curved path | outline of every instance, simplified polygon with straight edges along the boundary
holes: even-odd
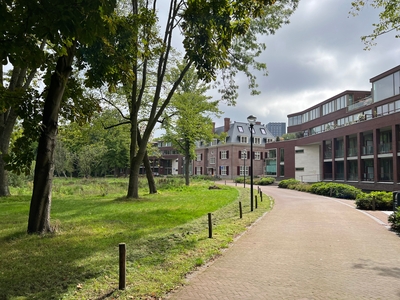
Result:
[[[273,197],[275,201],[274,208],[252,227],[212,264],[192,277],[187,285],[170,295],[169,299],[181,300],[208,299],[253,299],[400,299],[400,237],[389,231],[385,224],[356,209],[345,201],[284,189],[279,189],[275,186],[262,187],[263,192]]]

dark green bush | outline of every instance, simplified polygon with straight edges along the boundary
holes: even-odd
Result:
[[[396,211],[397,212],[395,212],[389,216],[388,221],[390,224],[391,222],[391,229],[396,232],[399,233],[400,233],[400,207],[398,207]]]
[[[262,177],[264,178],[257,179],[255,182],[256,185],[269,185],[274,183],[275,181],[275,179],[271,177]]]
[[[356,199],[357,195],[362,191],[350,185],[338,183],[326,182],[318,182],[320,183],[316,183],[312,184],[310,191],[312,193],[320,195],[332,197],[344,199]]]
[[[369,193],[361,193],[357,196],[356,200],[356,204],[357,208],[361,209],[368,210],[374,209],[373,205],[374,199],[375,197],[375,209],[380,210],[391,210],[393,206],[393,199],[392,192],[376,191]]]
[[[290,185],[296,185],[300,183],[301,182],[295,179],[291,178],[292,179],[288,179],[280,181],[278,185],[279,188],[289,188]]]

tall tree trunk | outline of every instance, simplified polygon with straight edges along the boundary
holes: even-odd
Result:
[[[31,234],[34,233],[43,233],[52,231],[50,224],[50,216],[52,189],[52,184],[54,169],[54,153],[58,124],[58,117],[62,98],[64,93],[65,87],[72,70],[72,64],[74,55],[75,45],[68,49],[68,56],[59,57],[57,63],[55,72],[51,75],[51,80],[44,106],[42,124],[42,132],[39,139],[38,150],[34,175],[34,184],[30,207],[28,226],[27,232]]]
[[[154,194],[157,193],[157,190],[154,178],[152,171],[150,162],[147,151],[146,152],[143,161],[146,172],[147,181],[148,181],[149,192],[150,194]]]
[[[14,109],[10,108],[4,113],[0,115],[1,122],[0,129],[0,197],[9,196],[10,194],[9,188],[7,171],[5,169],[6,164],[3,157],[9,153],[9,147],[11,135],[17,118],[17,116]]]

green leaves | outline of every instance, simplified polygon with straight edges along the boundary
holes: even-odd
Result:
[[[349,13],[355,16],[359,13],[364,6],[368,4],[374,8],[380,10],[379,17],[379,23],[372,24],[375,28],[371,34],[363,36],[361,38],[365,45],[365,50],[370,50],[372,46],[376,45],[375,41],[379,36],[387,33],[393,31],[400,32],[400,1],[396,0],[375,0],[368,2],[361,0],[356,0],[351,3],[352,7],[352,11]],[[399,38],[400,35],[396,33],[395,38]]]

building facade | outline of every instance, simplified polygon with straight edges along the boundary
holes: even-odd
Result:
[[[389,191],[400,190],[400,65],[370,79],[372,86],[371,91],[359,91],[349,90],[341,93],[301,112],[288,115],[288,133],[294,133],[297,138],[292,140],[271,143],[266,145],[267,157],[265,161],[269,177],[273,176],[279,179],[294,178],[306,182],[325,181],[344,182],[366,190],[384,190]]]
[[[226,138],[222,140],[215,139],[209,144],[198,142],[196,150],[196,158],[193,164],[193,174],[198,175],[208,175],[221,177],[223,179],[233,179],[237,177],[248,177],[251,173],[251,163],[250,158],[253,157],[253,176],[260,176],[264,175],[265,144],[272,142],[275,138],[261,122],[256,122],[253,128],[253,154],[250,153],[251,148],[250,141],[251,135],[249,123],[237,122],[230,122],[230,118],[224,118],[224,125],[213,130],[217,134],[225,133]]]
[[[285,134],[286,134],[286,123],[282,122],[271,122],[266,125],[267,127],[267,128],[274,137],[280,137]]]

